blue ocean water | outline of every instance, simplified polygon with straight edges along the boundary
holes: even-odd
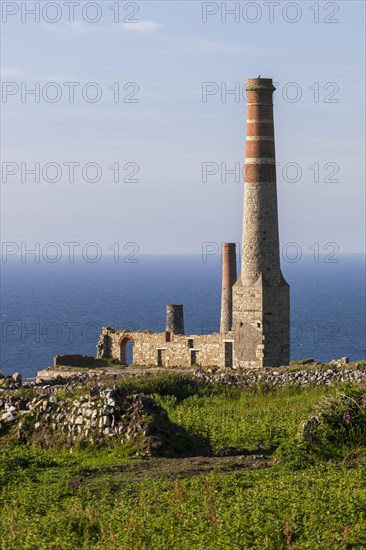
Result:
[[[34,377],[37,371],[52,364],[52,357],[57,354],[72,353],[95,354],[97,339],[102,326],[135,330],[148,329],[162,332],[165,328],[165,304],[170,303],[184,303],[186,334],[212,333],[219,329],[220,311],[221,264],[219,257],[211,257],[204,263],[201,256],[188,255],[140,256],[137,263],[114,262],[113,257],[105,257],[97,263],[89,263],[79,258],[73,263],[63,260],[56,263],[22,261],[14,258],[1,265],[1,321],[2,336],[0,368],[5,375],[18,370],[25,377]],[[366,358],[365,295],[365,257],[360,255],[342,255],[337,263],[328,263],[323,257],[304,256],[294,264],[290,261],[282,262],[282,271],[291,288],[291,359],[312,357],[321,362],[347,355],[353,360]]]

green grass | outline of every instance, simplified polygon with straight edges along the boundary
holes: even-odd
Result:
[[[0,550],[134,549],[157,550],[296,549],[366,549],[366,448],[349,446],[336,459],[319,460],[295,470],[290,462],[274,460],[271,466],[263,469],[249,469],[239,457],[233,468],[225,468],[224,459],[202,459],[202,466],[194,469],[188,459],[152,459],[146,460],[126,458],[126,449],[121,446],[115,449],[60,451],[12,446],[0,450]],[[222,385],[206,386],[178,373],[124,379],[119,385],[128,393],[144,393],[152,396],[168,410],[171,420],[185,426],[189,433],[209,437],[213,451],[230,446],[239,451],[271,450],[295,440],[303,422],[313,414],[314,407],[324,396],[334,397],[338,388],[321,387],[307,388],[289,387],[270,391],[264,387],[248,390]],[[212,472],[204,468],[208,460],[212,460]]]
[[[254,390],[241,390],[222,385],[221,388],[206,389],[183,400],[179,400],[174,396],[162,396],[158,394],[153,395],[157,402],[166,409],[172,421],[185,426],[188,431],[197,435],[209,438],[213,451],[229,446],[242,450],[269,449],[277,446],[284,441],[295,436],[299,429],[299,424],[307,418],[314,405],[321,397],[335,394],[336,389],[328,387],[314,387],[306,390],[293,386],[262,393],[261,388]]]
[[[349,467],[334,464],[320,465],[296,473],[279,466],[265,470],[223,474],[216,473],[174,480],[154,479],[140,479],[122,472],[110,472],[110,467],[100,465],[94,468],[66,462],[57,465],[57,461],[46,464],[37,462],[17,471],[17,475],[3,489],[1,498],[0,529],[2,536],[1,548],[7,550],[93,548],[144,549],[225,549],[300,548],[308,549],[341,548],[341,540],[345,537],[344,548],[366,548],[366,499],[364,466]]]

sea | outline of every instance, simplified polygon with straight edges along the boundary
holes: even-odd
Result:
[[[80,257],[62,259],[58,262],[34,261],[32,257],[26,257],[23,263],[20,257],[11,257],[1,263],[1,357],[0,370],[6,375],[19,371],[25,379],[35,377],[37,372],[51,365],[54,355],[72,353],[95,355],[98,337],[103,325],[119,329],[165,331],[165,304],[184,304],[185,334],[204,334],[218,331],[220,321],[221,261],[219,256],[205,257],[198,255],[145,255],[138,258],[119,258],[106,256],[96,262]],[[291,360],[311,358],[323,362],[347,356],[353,361],[366,359],[365,290],[366,285],[365,255],[345,254],[332,258],[314,255],[287,258],[282,263],[282,272],[290,285],[291,307]]]

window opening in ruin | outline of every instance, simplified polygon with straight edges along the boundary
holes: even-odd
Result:
[[[233,342],[225,342],[225,368],[233,368]]]
[[[158,349],[157,352],[157,366],[166,366],[166,350],[164,349]]]
[[[120,360],[121,364],[128,365],[132,365],[133,363],[133,340],[127,337],[121,342],[120,351]]]

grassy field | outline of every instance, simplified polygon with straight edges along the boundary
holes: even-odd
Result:
[[[217,452],[221,448],[229,446],[242,450],[272,449],[295,435],[299,428],[299,423],[310,415],[313,404],[322,396],[334,394],[336,390],[318,387],[304,391],[298,387],[285,388],[263,394],[263,390],[240,390],[229,387],[220,388],[221,393],[217,395],[194,395],[180,401],[174,396],[166,396],[162,397],[158,394],[152,395],[160,405],[167,409],[171,420],[183,425],[191,432],[209,438],[213,451]]]
[[[339,453],[330,460],[315,456],[309,462],[288,460],[284,451],[289,445],[293,448],[302,423],[313,414],[314,406],[326,397],[331,399],[340,391],[336,388],[320,387],[303,389],[295,387],[269,391],[260,387],[255,390],[241,390],[227,386],[199,387],[187,380],[161,375],[147,379],[126,380],[123,384],[128,392],[151,394],[168,412],[171,420],[186,427],[189,432],[208,439],[215,456],[186,458],[136,458],[128,456],[128,447],[111,450],[46,450],[15,446],[0,450],[0,548],[8,550],[49,549],[200,549],[357,549],[366,549],[366,450],[360,443],[340,445]]]

